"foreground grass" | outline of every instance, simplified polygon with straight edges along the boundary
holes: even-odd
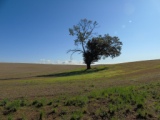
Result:
[[[25,120],[29,119],[40,120],[44,119],[48,120],[57,119],[77,120],[84,119],[88,120],[89,119],[129,119],[127,120],[134,119],[160,119],[160,82],[156,83],[148,84],[138,86],[116,87],[106,89],[102,89],[97,91],[93,91],[87,94],[82,96],[76,95],[77,96],[62,95],[57,98],[37,98],[33,100],[23,98],[15,100],[9,100],[5,99],[0,101],[0,112],[1,110],[0,118],[5,120],[10,119]]]

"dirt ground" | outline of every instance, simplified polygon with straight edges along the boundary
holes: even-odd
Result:
[[[85,66],[81,65],[61,65],[45,64],[32,64],[16,63],[0,63],[0,80],[4,80],[19,79],[34,77],[39,75],[55,73],[71,70],[78,69],[78,68],[82,68]]]

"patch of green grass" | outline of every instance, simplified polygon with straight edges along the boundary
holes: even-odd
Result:
[[[17,100],[9,102],[6,106],[6,110],[7,109],[9,113],[12,112],[16,112],[19,108],[21,105],[21,101],[20,100]]]
[[[43,107],[45,105],[46,101],[46,100],[47,99],[43,98],[39,100],[34,100],[32,103],[32,105],[36,106],[38,108]]]
[[[82,107],[86,105],[88,101],[88,97],[84,96],[76,96],[78,97],[73,97],[68,99],[64,104],[66,106],[75,106]]]
[[[0,102],[0,106],[5,106],[8,102],[10,100],[7,99],[5,99]]]
[[[103,107],[98,109],[97,109],[95,114],[97,115],[95,116],[100,116],[101,119],[105,119],[109,117],[109,115],[108,111],[104,108]]]
[[[139,119],[147,119],[147,112],[143,109],[138,109],[137,112],[137,114],[136,118]]]
[[[71,117],[70,120],[79,120],[83,117],[83,113],[80,111],[77,111],[73,112]]]
[[[55,108],[53,108],[51,112],[53,114],[57,112],[57,109]]]
[[[8,118],[8,120],[13,120],[13,116],[11,115],[9,115]]]
[[[28,101],[26,99],[22,99],[21,101],[20,99],[20,106],[23,107],[28,105]]]
[[[66,115],[69,110],[65,108],[61,109],[61,110],[59,115],[62,116]]]
[[[75,81],[79,80],[81,81],[85,80],[89,80],[101,78],[108,78],[118,75],[124,74],[124,71],[119,69],[112,70],[111,71],[109,67],[103,66],[99,66],[95,67],[91,68],[93,69],[88,70],[80,69],[72,71],[59,73],[52,74],[39,76],[39,78],[43,77],[45,77],[45,81],[44,78],[43,79],[35,80],[34,81],[29,79],[27,80],[19,81],[21,82],[25,84],[27,83],[25,82],[29,83],[29,85],[47,84],[54,83],[54,82],[58,83],[62,83],[71,81]]]

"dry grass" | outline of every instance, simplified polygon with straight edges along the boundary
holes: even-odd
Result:
[[[54,73],[63,72],[68,70],[72,70],[80,68],[82,68],[85,66],[77,65],[55,65],[39,64],[32,64],[16,63],[0,63],[0,80],[4,80],[19,79],[34,77],[40,75],[46,74],[50,74]]]

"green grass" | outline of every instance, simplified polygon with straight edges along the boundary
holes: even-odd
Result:
[[[159,66],[160,62],[154,61],[147,62],[127,63],[126,64],[94,66],[92,70],[85,70],[81,68],[74,70],[69,70],[65,72],[62,72],[50,74],[43,74],[34,78],[22,80],[14,80],[0,81],[0,89],[1,93],[0,106],[0,119],[4,120],[11,119],[38,119],[40,120],[45,119],[50,120],[55,119],[59,120],[60,119],[76,120],[87,119],[112,119],[110,120],[124,119],[128,120],[133,119],[160,119],[160,75],[159,77],[160,70]]]
[[[74,97],[67,100],[66,101],[64,104],[66,106],[77,106],[82,107],[86,105],[88,101],[88,98],[85,96],[76,96],[78,97]]]
[[[19,109],[21,105],[21,101],[20,100],[17,100],[10,102],[6,105],[6,108],[10,114],[10,112],[15,112]]]
[[[100,91],[94,91],[83,96],[75,96],[61,97],[60,101],[59,102],[59,106],[50,105],[44,104],[45,99],[34,100],[31,104],[35,106],[39,105],[39,103],[43,104],[43,106],[38,107],[40,112],[39,111],[39,115],[38,120],[46,119],[47,113],[47,111],[44,112],[45,109],[52,107],[52,110],[49,112],[48,110],[48,115],[53,116],[59,116],[64,117],[68,119],[75,120],[79,120],[84,117],[88,118],[92,116],[93,118],[102,119],[114,119],[118,118],[122,119],[126,116],[131,116],[130,119],[134,114],[134,118],[139,119],[153,119],[157,118],[158,119],[160,112],[160,91],[159,93],[160,88],[160,84],[159,82],[157,83],[149,84],[137,86],[117,87],[108,88],[99,90]],[[8,101],[6,105],[4,106],[0,106],[7,110],[14,113],[21,111],[18,109],[21,109],[26,108],[31,109],[32,106],[30,106],[29,101],[25,100],[28,102],[24,105],[21,104],[23,100],[16,100],[12,101]],[[53,101],[59,100],[58,98]]]

